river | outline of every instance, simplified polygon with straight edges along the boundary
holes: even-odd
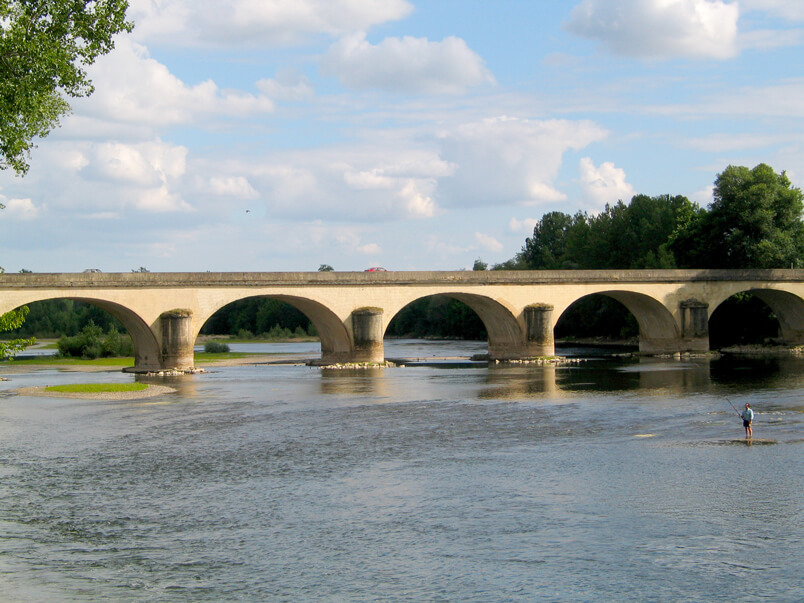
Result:
[[[38,370],[10,375],[0,386],[0,596],[3,601],[576,601],[802,601],[804,592],[804,359],[635,360],[610,356],[561,367],[459,363],[452,360],[373,370],[328,370],[296,365],[219,366],[204,374],[156,381],[176,387],[176,393],[135,401],[97,401],[19,396],[12,391],[25,386],[78,382],[132,381],[132,375]],[[483,343],[396,341],[387,343],[388,357],[468,356],[484,349]],[[728,402],[741,408],[749,400],[756,411],[753,446],[745,443],[741,422]],[[290,344],[282,353],[309,354],[311,344]]]

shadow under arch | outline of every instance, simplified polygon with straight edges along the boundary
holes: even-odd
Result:
[[[197,338],[205,324],[220,310],[233,303],[249,299],[260,298],[272,299],[284,302],[295,308],[305,315],[314,325],[319,335],[321,347],[321,356],[323,360],[332,361],[341,361],[349,358],[352,351],[351,339],[343,322],[333,311],[321,303],[311,299],[290,295],[276,294],[258,295],[245,296],[240,298],[229,300],[214,309],[201,323],[196,325],[196,331],[193,335],[193,341]]]
[[[764,289],[752,288],[742,291],[738,291],[726,298],[710,309],[710,321],[716,310],[722,307],[724,303],[741,293],[749,293],[767,305],[776,316],[782,341],[778,343],[797,345],[804,343],[804,299],[795,294],[785,291],[774,289]]]
[[[639,350],[643,355],[675,353],[681,351],[681,335],[679,327],[671,312],[658,300],[648,295],[637,292],[617,290],[606,290],[582,296],[568,305],[556,320],[557,325],[573,304],[592,295],[600,295],[611,298],[621,303],[633,316],[637,323],[639,330]]]
[[[105,300],[87,297],[65,296],[52,296],[35,299],[22,305],[55,300],[69,300],[76,301],[91,305],[106,311],[120,322],[131,337],[135,355],[135,367],[149,367],[159,368],[161,361],[161,352],[159,343],[150,327],[137,313],[123,305]]]
[[[455,292],[445,292],[432,295],[424,295],[410,300],[392,316],[387,320],[385,335],[392,322],[403,310],[421,299],[436,296],[455,299],[469,307],[478,317],[485,327],[488,339],[488,351],[491,358],[503,359],[512,358],[519,358],[524,355],[525,341],[525,334],[516,317],[508,307],[486,296],[475,294]]]

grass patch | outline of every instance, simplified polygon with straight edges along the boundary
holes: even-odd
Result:
[[[92,383],[88,384],[70,384],[45,387],[46,391],[65,393],[109,393],[142,391],[148,388],[148,384],[138,383]]]
[[[263,355],[264,354],[252,353],[233,352],[223,353],[195,352],[194,359],[196,363],[213,362],[222,360],[237,359]]]

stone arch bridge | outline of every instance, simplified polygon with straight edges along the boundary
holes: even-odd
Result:
[[[132,338],[136,351],[134,372],[192,368],[194,342],[205,322],[218,310],[233,301],[263,295],[290,303],[309,317],[319,331],[323,362],[379,362],[384,359],[383,336],[392,318],[409,303],[426,296],[443,295],[463,301],[477,313],[486,326],[490,359],[510,360],[554,354],[553,327],[560,316],[573,302],[592,294],[602,294],[618,300],[632,312],[639,324],[639,352],[650,355],[708,351],[709,347],[708,322],[712,312],[726,299],[739,292],[751,292],[770,306],[778,318],[783,342],[793,345],[804,343],[804,270],[581,270],[571,271],[228,273],[120,273],[0,274],[0,314],[33,302],[57,298],[80,300],[107,310],[124,324]]]

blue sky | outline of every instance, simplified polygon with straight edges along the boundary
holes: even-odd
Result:
[[[728,165],[768,164],[787,173],[797,187],[804,182],[804,3],[799,0],[517,0],[130,0],[134,33],[118,38],[116,49],[91,68],[96,94],[73,102],[73,113],[33,152],[27,177],[0,171],[0,264],[8,271],[61,272],[97,268],[110,273],[145,267],[152,271],[312,271],[325,262],[342,271],[380,265],[392,270],[469,269],[477,257],[494,264],[514,256],[545,211],[595,211],[634,194],[682,194],[705,206],[711,201],[711,182]]]

